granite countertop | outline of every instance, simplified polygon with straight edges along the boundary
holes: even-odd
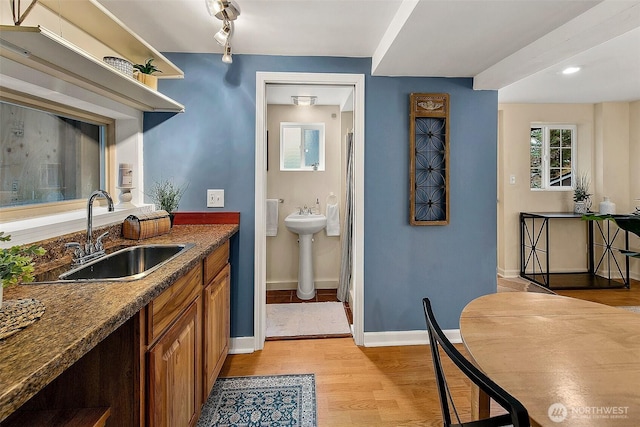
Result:
[[[63,283],[15,286],[4,290],[4,301],[33,297],[45,304],[46,311],[38,321],[0,342],[0,422],[139,311],[175,281],[232,236],[239,229],[237,224],[219,225],[180,225],[173,227],[170,233],[141,241],[126,241],[129,245],[167,243],[194,243],[195,246],[142,279],[124,282]]]

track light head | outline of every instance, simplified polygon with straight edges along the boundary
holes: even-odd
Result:
[[[222,58],[222,62],[227,63],[229,64],[233,62],[232,55],[231,46],[227,43],[224,47],[224,52]]]
[[[214,38],[219,45],[224,46],[228,43],[233,29],[232,22],[225,20],[222,27],[214,36]]]
[[[229,20],[234,21],[240,14],[240,9],[236,2],[232,0],[204,0],[207,7],[209,14],[221,20]]]

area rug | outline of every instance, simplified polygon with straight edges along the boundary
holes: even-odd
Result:
[[[619,306],[619,308],[623,309],[637,313],[640,313],[640,306]]]
[[[266,304],[266,337],[287,337],[310,336],[320,336],[344,334],[350,334],[350,327],[348,323],[343,303],[339,302],[319,302],[315,303],[273,304]]]
[[[295,375],[261,376],[218,378],[204,406],[197,427],[230,426],[262,426],[275,427],[286,426],[315,427],[317,422],[315,383],[315,374],[301,374]]]

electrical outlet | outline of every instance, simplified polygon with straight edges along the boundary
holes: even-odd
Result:
[[[220,190],[208,189],[207,192],[207,207],[224,207],[224,190]]]

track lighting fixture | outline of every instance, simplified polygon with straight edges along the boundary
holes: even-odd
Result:
[[[233,33],[233,22],[240,14],[240,7],[232,0],[205,0],[205,1],[209,14],[223,21],[222,27],[214,36],[214,38],[218,44],[224,47],[224,52],[221,60],[226,63],[232,63],[230,40]]]

